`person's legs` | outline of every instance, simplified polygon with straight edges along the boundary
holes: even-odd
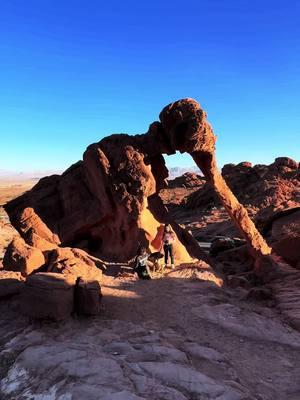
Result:
[[[168,261],[168,254],[169,252],[168,245],[164,245],[164,255],[165,265],[167,265]]]
[[[173,246],[171,243],[169,246],[169,252],[171,260],[171,266],[173,270],[174,267],[174,257]]]

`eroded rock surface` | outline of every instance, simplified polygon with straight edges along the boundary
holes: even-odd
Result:
[[[254,214],[258,214],[256,218],[259,224],[264,224],[275,212],[300,205],[300,173],[299,164],[295,161],[286,157],[276,158],[273,164],[267,165],[253,165],[248,162],[244,162],[237,164],[227,164],[222,169],[222,175],[230,188],[244,206]],[[187,208],[194,209],[198,207],[209,207],[216,206],[221,203],[216,196],[211,186],[207,184],[189,196],[185,204]]]
[[[33,247],[29,245],[20,237],[16,237],[9,245],[6,251],[3,261],[4,270],[20,272],[25,276],[29,275],[34,271],[38,269],[45,264],[45,258],[42,252],[39,248]]]
[[[123,134],[113,135],[89,146],[83,156],[83,160],[73,165],[60,176],[56,175],[42,179],[32,190],[5,205],[12,223],[27,242],[33,243],[46,249],[54,244],[81,248],[94,255],[116,261],[125,261],[135,255],[139,246],[143,245],[151,248],[162,223],[171,223],[178,237],[175,247],[175,258],[177,263],[190,261],[193,257],[206,258],[200,248],[190,235],[177,226],[166,211],[157,193],[166,186],[165,180],[168,175],[162,154],[172,154],[177,151],[189,153],[214,189],[239,230],[248,243],[252,256],[256,258],[270,253],[270,249],[256,229],[247,212],[232,193],[219,173],[215,158],[215,144],[216,138],[211,127],[206,120],[206,114],[194,99],[183,99],[166,106],[160,114],[160,121],[150,125],[148,132],[142,135],[131,136]]]

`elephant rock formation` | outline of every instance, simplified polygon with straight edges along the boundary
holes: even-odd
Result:
[[[135,255],[139,246],[143,245],[154,250],[159,250],[163,223],[171,223],[178,238],[175,248],[175,258],[177,263],[190,261],[192,258],[205,259],[205,255],[191,235],[171,219],[159,196],[159,191],[165,187],[168,171],[165,165],[163,154],[173,154],[177,151],[189,153],[214,189],[235,223],[247,241],[252,255],[256,258],[269,254],[271,250],[257,230],[246,211],[229,189],[217,168],[215,157],[215,144],[216,138],[206,119],[206,114],[195,100],[183,99],[171,104],[164,108],[160,114],[160,120],[151,124],[147,133],[134,136],[123,134],[112,135],[88,147],[83,156],[83,160],[73,165],[60,176],[55,175],[41,179],[33,189],[18,198],[9,202],[5,207],[13,225],[19,232],[27,244],[40,248],[46,255],[57,247],[76,247],[85,250],[91,255],[112,261],[126,261]]]

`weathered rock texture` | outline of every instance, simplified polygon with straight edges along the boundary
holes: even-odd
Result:
[[[175,258],[177,263],[189,261],[193,257],[204,257],[202,251],[189,234],[171,220],[158,195],[159,191],[165,187],[168,174],[162,154],[173,154],[177,151],[190,153],[207,180],[214,189],[238,228],[247,241],[254,257],[270,253],[270,249],[254,226],[245,209],[231,192],[217,168],[215,157],[215,143],[216,139],[210,126],[206,120],[206,115],[197,102],[191,99],[184,99],[171,104],[164,108],[160,115],[161,122],[153,122],[146,134],[131,136],[123,134],[113,135],[89,146],[83,156],[83,160],[73,165],[60,176],[56,175],[42,179],[33,189],[5,206],[12,223],[27,242],[46,249],[56,245],[78,247],[87,250],[90,254],[111,260],[124,261],[135,255],[139,246],[144,245],[155,248],[155,236],[159,234],[161,223],[170,222],[178,237],[175,247]]]
[[[259,225],[263,225],[265,221],[272,217],[275,212],[293,207],[300,206],[300,170],[297,162],[287,157],[279,157],[271,165],[253,165],[248,162],[244,162],[237,164],[227,164],[222,169],[222,175],[230,188],[244,206],[254,214]],[[192,209],[199,207],[217,206],[220,202],[210,184],[207,183],[197,191],[193,193],[187,198],[185,203],[186,207]]]
[[[6,270],[11,271],[21,272],[23,276],[26,276],[38,269],[45,264],[45,258],[42,252],[39,248],[33,247],[29,245],[20,237],[16,237],[9,245],[5,254],[3,261],[3,265]]]

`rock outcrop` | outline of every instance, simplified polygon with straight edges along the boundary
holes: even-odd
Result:
[[[293,207],[300,206],[300,170],[297,162],[287,157],[277,158],[271,165],[253,165],[248,162],[244,162],[237,164],[227,164],[222,169],[222,175],[230,188],[240,201],[252,214],[256,214],[256,220],[259,226],[263,226],[266,220],[273,217],[274,212]],[[185,202],[185,206],[190,209],[201,207],[205,208],[218,205],[220,201],[215,194],[212,187],[207,183],[197,191],[189,195]]]
[[[201,187],[205,182],[205,178],[195,173],[191,172],[187,172],[182,175],[173,179],[168,181],[168,187],[171,188],[183,187],[184,188],[190,188]]]
[[[131,136],[125,134],[113,135],[89,146],[83,156],[83,160],[73,165],[60,176],[54,175],[43,179],[31,190],[20,197],[8,203],[5,208],[9,215],[12,223],[26,241],[44,247],[56,245],[80,248],[95,256],[114,261],[126,261],[135,255],[140,244],[151,248],[162,223],[171,223],[178,238],[175,248],[175,256],[177,263],[190,261],[193,257],[205,258],[204,253],[190,235],[171,220],[158,195],[159,191],[166,186],[165,180],[168,174],[162,154],[173,154],[177,151],[189,153],[203,173],[207,181],[214,189],[239,230],[246,240],[254,258],[269,254],[271,250],[255,227],[246,210],[232,193],[217,168],[215,156],[215,144],[216,138],[206,119],[206,115],[197,102],[191,99],[184,99],[166,106],[160,114],[160,121],[151,124],[146,134]]]

